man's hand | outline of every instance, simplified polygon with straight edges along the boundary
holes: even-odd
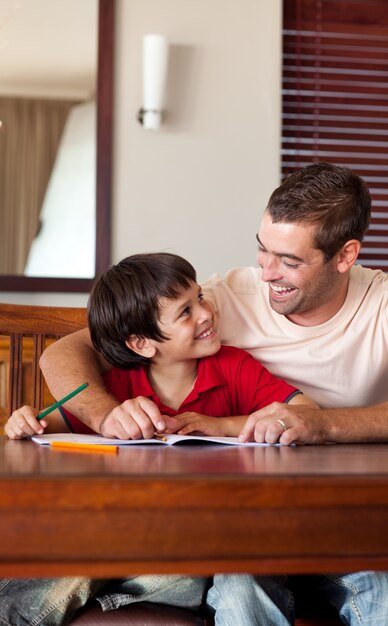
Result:
[[[165,421],[158,408],[154,402],[148,398],[139,395],[137,398],[127,400],[110,411],[101,424],[100,429],[101,434],[105,437],[123,439],[133,439],[152,438],[155,431],[163,432],[166,426]]]
[[[261,443],[280,443],[284,445],[289,445],[293,443],[320,444],[329,441],[329,435],[325,425],[325,414],[320,409],[301,404],[284,404],[275,402],[250,415],[241,432],[239,438],[241,442],[254,441]]]

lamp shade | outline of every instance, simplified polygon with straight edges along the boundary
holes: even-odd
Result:
[[[161,120],[161,114],[163,107],[166,76],[167,72],[168,52],[168,45],[165,37],[158,34],[150,34],[144,36],[143,41],[143,124],[144,128],[157,130],[160,126]]]

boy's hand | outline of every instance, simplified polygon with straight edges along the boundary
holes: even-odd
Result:
[[[164,416],[167,423],[167,433],[175,433],[181,435],[196,434],[216,437],[225,436],[223,418],[205,416],[195,412],[186,412],[173,417]]]
[[[158,408],[154,402],[147,397],[139,396],[135,398],[127,400],[110,411],[101,424],[100,431],[104,437],[123,439],[133,439],[152,438],[155,431],[162,432],[165,430],[165,421]]]
[[[7,436],[11,439],[20,439],[43,433],[48,424],[48,422],[44,419],[38,421],[36,418],[38,412],[33,406],[23,406],[12,413],[7,422],[4,429]]]

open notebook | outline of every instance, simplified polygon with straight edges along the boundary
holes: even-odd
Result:
[[[37,443],[43,445],[49,445],[53,442],[64,442],[88,444],[94,445],[97,444],[118,445],[123,446],[127,445],[152,444],[171,445],[178,444],[182,442],[195,442],[244,446],[259,446],[266,447],[272,445],[278,446],[282,444],[271,444],[251,442],[245,443],[240,443],[237,437],[216,437],[185,435],[165,435],[159,438],[132,440],[122,440],[114,438],[105,438],[99,435],[89,435],[69,433],[58,433],[54,434],[46,434],[33,436],[32,440]]]

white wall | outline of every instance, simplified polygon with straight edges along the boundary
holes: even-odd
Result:
[[[113,263],[134,252],[168,250],[182,254],[194,263],[201,281],[214,271],[223,272],[234,265],[255,264],[255,233],[270,193],[279,183],[280,153],[281,0],[117,0],[114,139],[113,224]],[[141,104],[141,50],[143,34],[160,32],[169,39],[171,47],[166,99],[166,121],[159,132],[145,131],[135,119]],[[74,305],[82,305],[87,298],[81,294],[4,294],[0,295],[3,301]]]

